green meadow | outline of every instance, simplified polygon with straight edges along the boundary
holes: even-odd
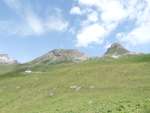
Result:
[[[0,66],[0,113],[150,113],[150,55],[140,55],[136,56],[129,56],[123,57],[119,59],[104,58],[98,59],[91,59],[87,61],[79,63],[64,62],[56,64],[49,64],[43,63],[34,65],[30,64],[19,65],[14,67],[9,65]],[[33,73],[25,73],[25,70],[30,67]]]

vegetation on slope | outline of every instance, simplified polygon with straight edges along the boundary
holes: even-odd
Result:
[[[17,64],[0,64],[0,74],[4,74],[12,71],[17,67]]]
[[[95,59],[90,60],[80,63],[64,63],[53,65],[45,65],[41,64],[34,66],[30,65],[33,73],[25,73],[23,69],[29,66],[27,65],[21,65],[17,71],[0,76],[0,113],[150,113],[150,59],[150,55],[143,55],[139,56],[129,56],[124,57],[115,60],[111,58]]]

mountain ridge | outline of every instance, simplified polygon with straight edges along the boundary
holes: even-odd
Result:
[[[78,51],[80,50],[74,49],[54,49],[36,58],[31,61],[27,62],[28,63],[38,64],[39,63],[48,64],[52,64],[66,62],[78,62],[88,60],[89,58],[93,58],[95,57],[90,57],[85,54],[85,53]],[[128,55],[139,55],[144,53],[139,53],[130,51],[123,46],[119,43],[116,42],[112,44],[107,50],[102,57],[104,58],[107,57],[111,57],[115,59],[117,59],[123,56]],[[0,54],[0,64],[18,64],[18,61],[13,59],[8,56],[8,54]],[[100,58],[100,57],[101,56],[97,57]]]
[[[104,54],[104,57],[108,57],[106,56],[111,57],[116,59],[122,56],[129,55],[139,55],[144,53],[139,53],[131,51],[130,51],[123,46],[119,43],[115,42],[117,43],[113,43],[107,50]]]
[[[119,43],[114,43],[109,47],[104,55],[121,55],[130,53],[130,51],[126,49]]]
[[[50,64],[54,63],[67,62],[75,62],[87,60],[88,58],[85,54],[75,49],[56,49],[52,50],[45,54],[37,58],[30,62],[37,64],[40,63],[45,63]]]
[[[18,64],[18,61],[13,59],[14,58],[10,58],[8,54],[0,54],[0,64]]]

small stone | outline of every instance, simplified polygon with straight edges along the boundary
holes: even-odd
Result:
[[[75,89],[77,91],[78,91],[82,88],[80,86]]]
[[[90,85],[90,89],[94,89],[96,87],[92,85],[91,87]]]
[[[54,96],[54,94],[55,93],[51,92],[49,94],[50,97]]]
[[[79,86],[75,85],[73,85],[69,87],[71,88],[69,89],[75,89]]]

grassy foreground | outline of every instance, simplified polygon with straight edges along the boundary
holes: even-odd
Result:
[[[128,57],[117,60],[108,59],[100,60],[96,59],[87,61],[82,63],[75,64],[71,63],[66,63],[54,65],[44,65],[42,64],[33,68],[33,72],[29,74],[25,73],[22,69],[20,70],[5,74],[4,73],[0,75],[0,113],[150,113],[150,56],[149,55],[145,56],[137,56],[128,58]]]

